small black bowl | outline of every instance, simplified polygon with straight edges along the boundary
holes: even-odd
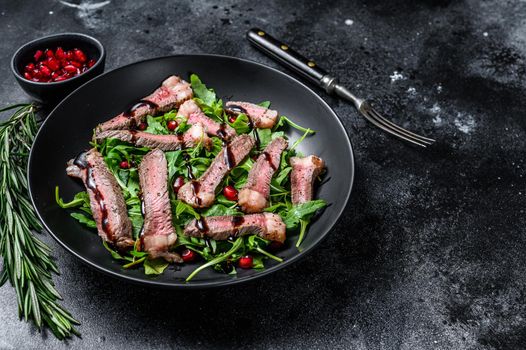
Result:
[[[77,33],[63,33],[52,35],[37,39],[25,44],[16,51],[11,60],[11,68],[14,75],[20,85],[25,92],[37,101],[50,104],[57,103],[68,94],[86,82],[99,75],[104,71],[105,59],[106,56],[104,47],[98,40],[88,35]],[[65,50],[78,48],[85,52],[89,60],[93,58],[96,62],[89,70],[77,76],[58,82],[37,82],[25,79],[23,75],[24,68],[28,63],[33,62],[33,55],[37,50],[54,49],[60,46]]]

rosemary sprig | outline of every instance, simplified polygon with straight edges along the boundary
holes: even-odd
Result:
[[[17,297],[19,316],[26,321],[32,320],[39,330],[44,326],[48,326],[58,339],[70,338],[72,334],[79,335],[73,325],[80,324],[57,301],[63,299],[55,288],[52,279],[52,273],[59,273],[56,264],[50,254],[51,249],[34,235],[32,231],[42,232],[42,227],[29,200],[26,170],[29,151],[38,128],[35,116],[35,107],[32,103],[23,105],[14,105],[0,110],[0,112],[17,109],[9,120],[0,123],[0,254],[3,259],[3,269],[0,275],[0,287],[8,280],[15,289]]]

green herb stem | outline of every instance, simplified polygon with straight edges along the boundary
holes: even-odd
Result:
[[[0,275],[0,286],[8,281],[14,287],[17,298],[19,314],[25,321],[32,320],[39,330],[45,326],[49,327],[55,336],[61,340],[79,334],[73,326],[79,323],[57,302],[62,299],[52,280],[52,273],[59,273],[56,264],[50,254],[51,250],[48,246],[38,239],[32,231],[41,232],[42,227],[30,202],[26,174],[27,156],[38,128],[35,116],[35,106],[31,104],[15,105],[0,110],[0,112],[16,109],[13,115],[7,120],[0,124],[0,199],[0,254],[3,260],[3,269]]]
[[[239,236],[233,244],[230,250],[229,250],[224,254],[218,257],[213,259],[197,268],[187,277],[186,282],[188,282],[199,273],[199,272],[208,267],[213,266],[222,262],[226,260],[233,254],[241,247],[243,242],[243,238]]]
[[[256,250],[260,253],[270,258],[279,262],[283,262],[283,259],[278,257],[274,255],[269,253],[263,249],[259,247],[257,247]]]

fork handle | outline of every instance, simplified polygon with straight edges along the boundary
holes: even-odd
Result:
[[[252,28],[247,33],[247,39],[256,47],[268,55],[274,58],[282,64],[308,79],[315,84],[320,85],[323,77],[328,75],[327,71],[321,68],[312,60],[306,58],[291,48],[286,44],[278,40],[262,30],[258,28]]]

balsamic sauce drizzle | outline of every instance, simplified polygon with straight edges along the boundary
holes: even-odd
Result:
[[[134,104],[127,109],[123,114],[125,117],[130,118],[133,116],[133,112],[139,108],[145,106],[147,106],[155,110],[159,107],[156,103],[146,100],[140,100]]]
[[[87,171],[86,183],[86,187],[93,192],[94,197],[96,201],[99,206],[101,214],[101,227],[104,233],[106,233],[109,239],[113,239],[113,233],[109,230],[108,211],[102,194],[98,188],[95,181],[93,174],[93,169],[87,160],[87,152],[82,152],[74,159],[73,164],[79,167],[79,168]]]
[[[237,105],[230,105],[224,109],[226,110],[226,111],[231,113],[232,114],[238,114],[242,113],[247,114],[247,110],[241,106]]]

